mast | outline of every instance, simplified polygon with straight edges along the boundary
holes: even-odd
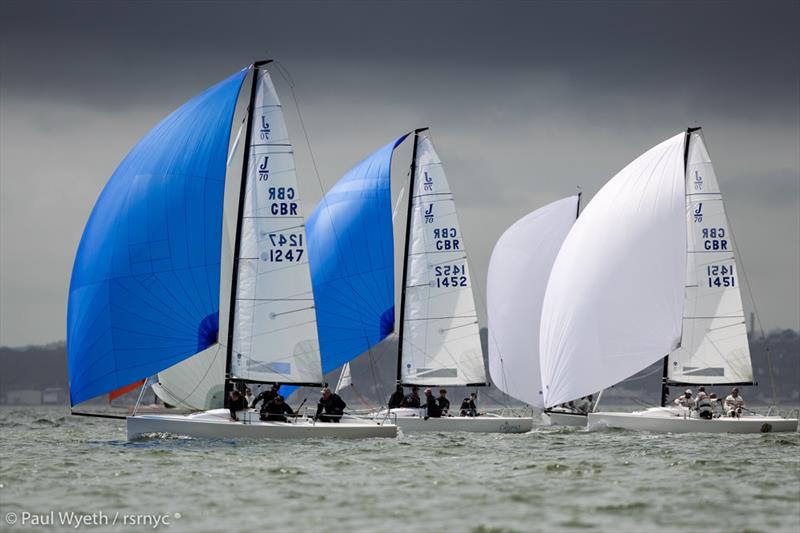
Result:
[[[401,385],[402,379],[402,361],[405,308],[406,290],[410,244],[413,203],[413,199],[415,194],[415,184],[418,140],[419,134],[430,129],[425,127],[414,130],[414,136],[410,174],[406,224],[402,278],[401,285],[401,295],[399,325],[397,363],[397,383]]]
[[[258,79],[258,69],[272,62],[272,59],[254,62],[252,68],[253,72],[248,106],[247,111],[246,131],[237,214],[236,225],[230,298],[225,374],[225,387],[224,402],[227,407],[230,384],[230,377],[231,361],[233,354],[234,326],[236,304],[236,298],[238,282],[239,258],[241,246],[242,219],[244,212],[247,178],[250,155],[250,146],[252,134],[252,125]]]
[[[669,385],[668,377],[669,369],[669,353],[663,358],[662,380],[661,399],[660,406],[665,408],[669,391],[668,385]],[[684,187],[686,187],[686,173],[688,169],[688,165],[689,145],[692,133],[701,129],[700,127],[690,127],[686,129],[685,138],[683,159],[684,165]]]

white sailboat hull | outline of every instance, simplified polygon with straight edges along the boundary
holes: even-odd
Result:
[[[238,413],[239,422],[231,421],[228,409],[218,409],[187,415],[141,415],[127,417],[127,436],[129,441],[151,435],[161,435],[165,434],[206,439],[243,439],[247,440],[280,439],[330,438],[349,439],[376,438],[393,438],[397,436],[397,426],[386,421],[346,417],[339,423],[330,423],[316,422],[309,418],[301,417],[286,423],[282,422],[264,422],[259,420],[258,413],[251,411]]]
[[[645,431],[663,433],[755,433],[778,432],[796,432],[798,428],[798,420],[772,416],[749,415],[738,418],[721,417],[708,420],[692,416],[687,416],[688,411],[683,409],[663,408],[653,408],[645,411],[638,411],[630,413],[604,412],[592,413],[588,415],[588,429],[592,431],[612,428],[636,431]]]
[[[387,411],[383,410],[374,415],[376,419],[381,420],[387,417],[405,433],[414,432],[463,432],[486,433],[523,433],[531,431],[533,423],[532,417],[498,416],[487,414],[475,417],[449,416],[434,418],[425,418],[425,410],[413,408],[398,408]]]
[[[584,429],[587,425],[587,415],[585,414],[557,411],[546,411],[542,413],[542,420],[544,424],[554,426],[580,427]]]

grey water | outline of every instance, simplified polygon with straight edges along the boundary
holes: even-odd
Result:
[[[107,521],[82,526],[78,530],[269,531],[657,531],[799,531],[800,523],[800,434],[708,435],[665,435],[619,432],[598,432],[541,426],[526,434],[436,434],[402,435],[398,439],[236,442],[185,439],[126,441],[123,421],[70,416],[62,407],[0,407],[0,531],[32,530],[31,521],[60,511],[105,516]],[[42,525],[40,530],[67,530],[56,513],[53,525]],[[126,517],[135,525],[109,522],[116,516]],[[158,523],[143,516],[167,517]]]

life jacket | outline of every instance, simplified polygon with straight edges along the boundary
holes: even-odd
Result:
[[[704,397],[700,399],[697,403],[697,411],[700,413],[709,413],[713,412],[713,408],[711,400],[709,398],[704,396]]]

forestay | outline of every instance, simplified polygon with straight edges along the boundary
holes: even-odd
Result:
[[[218,329],[221,228],[226,159],[235,104],[247,69],[243,69],[184,104],[150,131],[121,162],[98,199],[88,221],[76,255],[70,287],[67,323],[68,363],[70,378],[70,400],[72,405],[151,376],[217,343]]]
[[[680,339],[686,271],[686,245],[684,153],[685,133],[681,133],[651,149],[627,166],[606,184],[589,203],[563,243],[553,267],[543,303],[540,338],[541,368],[545,406],[554,406],[614,385],[665,356],[678,345]]]
[[[523,217],[506,230],[497,242],[491,256],[487,278],[487,300],[489,347],[489,370],[494,384],[505,393],[532,406],[542,408],[544,404],[541,383],[539,349],[539,328],[545,291],[553,264],[563,242],[576,220],[579,196],[575,195],[549,204]]]
[[[422,385],[450,385],[483,384],[486,380],[477,317],[468,268],[465,244],[457,218],[453,197],[441,162],[434,149],[427,131],[417,135],[415,181],[412,194],[409,256],[405,284],[405,305],[402,344],[401,379],[403,383]]]
[[[749,383],[753,378],[745,320],[740,291],[740,278],[734,255],[734,244],[717,179],[700,131],[694,131],[689,134],[686,180],[686,215],[688,252],[682,340],[680,347],[669,355],[668,377],[671,382],[712,384]]]
[[[275,88],[267,71],[261,68],[254,73],[258,76],[251,127],[248,162],[241,229],[233,329],[233,342],[230,372],[232,377],[249,381],[272,381],[284,383],[319,383],[323,381],[312,290],[308,264],[307,241],[297,183],[293,153],[282,111]]]
[[[330,372],[374,346],[394,330],[394,275],[390,183],[391,160],[394,149],[405,139],[404,135],[372,154],[353,168],[332,187],[310,216],[307,225],[309,257],[321,351],[323,373]]]

